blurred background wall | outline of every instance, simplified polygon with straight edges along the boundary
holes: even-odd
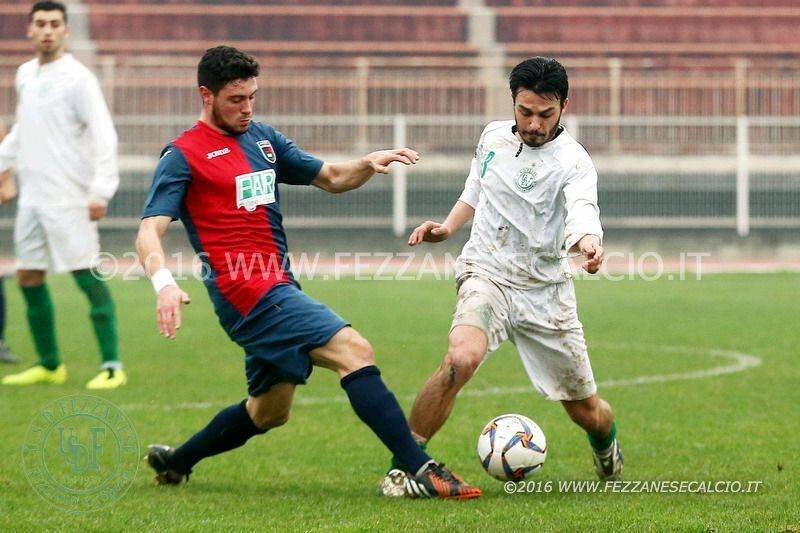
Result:
[[[283,187],[280,199],[293,246],[333,249],[357,244],[363,249],[401,247],[405,232],[423,219],[442,219],[461,191],[475,144],[486,121],[513,118],[506,75],[519,60],[535,55],[554,56],[564,63],[570,75],[570,107],[563,124],[590,151],[599,173],[600,206],[609,246],[624,249],[708,249],[724,256],[800,257],[800,7],[792,0],[434,0],[258,1],[90,1],[70,3],[71,49],[97,73],[106,94],[120,138],[121,186],[103,226],[106,249],[128,249],[161,147],[197,120],[200,104],[195,82],[196,64],[205,48],[228,43],[255,55],[262,63],[256,118],[273,124],[309,151],[327,160],[346,159],[376,149],[408,144],[424,156],[419,166],[376,178],[360,190],[334,197],[313,188]],[[25,34],[30,1],[5,0],[0,6],[0,116],[7,125],[14,123],[14,69],[33,55]],[[10,255],[14,204],[0,207],[0,255]]]

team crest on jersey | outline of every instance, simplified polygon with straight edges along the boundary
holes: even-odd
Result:
[[[527,192],[531,190],[535,184],[538,174],[536,168],[532,167],[528,167],[520,170],[516,178],[515,183],[516,187],[522,192]]]
[[[271,169],[236,176],[237,209],[243,207],[250,212],[254,211],[260,205],[266,205],[276,202],[275,193],[276,172],[272,169]]]
[[[258,140],[257,144],[261,150],[262,153],[267,161],[272,164],[276,163],[276,154],[274,148],[269,140]]]

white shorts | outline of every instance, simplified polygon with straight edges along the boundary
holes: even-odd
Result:
[[[578,318],[574,287],[571,280],[556,284],[547,284],[525,289],[513,288],[495,283],[486,277],[470,275],[459,280],[457,303],[451,329],[461,325],[475,326],[485,332],[488,338],[488,350],[484,360],[506,340],[511,340],[515,345],[530,379],[536,389],[547,398],[553,400],[582,400],[596,393],[596,386],[584,338],[582,326]]]
[[[17,261],[17,268],[25,270],[50,270],[59,273],[90,268],[96,266],[100,250],[97,223],[90,220],[88,207],[19,207],[15,223],[14,235],[15,253]]]

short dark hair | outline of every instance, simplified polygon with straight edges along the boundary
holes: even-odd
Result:
[[[216,94],[228,83],[235,80],[252,78],[259,76],[259,64],[255,58],[233,47],[227,46],[217,46],[206,51],[198,65],[198,86],[204,86]]]
[[[568,78],[566,70],[556,59],[538,56],[520,62],[511,72],[509,78],[512,98],[516,98],[520,89],[530,90],[539,95],[556,96],[562,105],[568,96]]]
[[[29,14],[29,20],[33,22],[33,17],[35,12],[40,11],[52,11],[57,10],[62,12],[64,21],[66,24],[67,20],[67,11],[65,6],[63,3],[55,1],[40,1],[33,4]]]

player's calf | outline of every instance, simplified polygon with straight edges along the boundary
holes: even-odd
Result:
[[[623,466],[623,456],[616,435],[616,425],[610,405],[595,394],[583,400],[562,402],[571,419],[578,425],[585,430],[593,451],[593,459],[597,475],[602,480],[614,480],[620,477]]]
[[[426,440],[431,438],[442,426],[450,414],[457,394],[476,372],[486,352],[487,346],[487,335],[480,329],[469,326],[458,326],[451,331],[448,350],[441,365],[425,384],[415,400],[409,420],[412,431]]]
[[[589,434],[601,439],[610,433],[614,417],[610,405],[604,400],[595,394],[582,400],[570,401],[562,401],[562,404],[572,420]]]

